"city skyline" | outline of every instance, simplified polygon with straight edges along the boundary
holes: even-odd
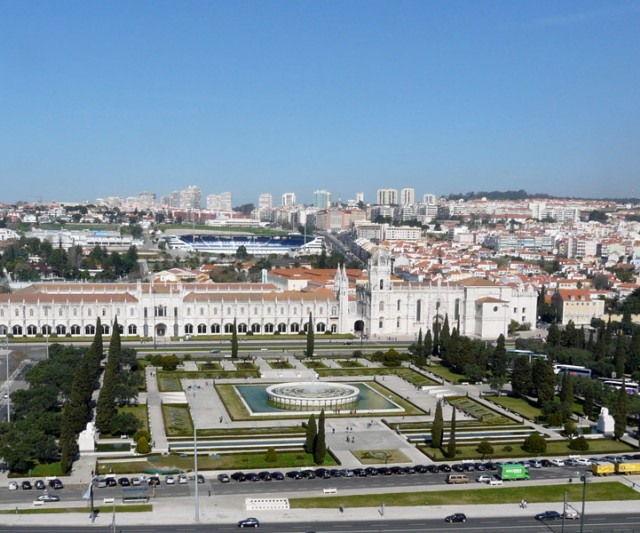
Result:
[[[371,204],[378,189],[414,189],[416,195],[523,189],[529,192],[589,198],[640,197],[639,105],[637,101],[640,5],[628,2],[538,2],[534,4],[466,3],[325,2],[320,4],[268,3],[125,2],[80,4],[64,1],[54,4],[26,2],[4,4],[0,25],[0,45],[11,53],[0,57],[2,126],[0,130],[0,176],[4,187],[0,201],[90,201],[110,195],[133,196],[148,189],[159,196],[197,184],[205,196],[230,191],[236,204],[256,203],[260,193],[272,192],[276,204],[280,194],[294,190],[300,203],[313,204],[315,191],[330,191],[332,201],[353,199],[360,191]]]

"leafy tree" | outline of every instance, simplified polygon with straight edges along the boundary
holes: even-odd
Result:
[[[512,382],[511,380],[513,395],[521,397],[527,396],[530,392],[532,387],[532,367],[527,357],[523,356],[520,356],[515,359],[512,375]]]
[[[132,435],[139,429],[142,424],[140,420],[132,413],[128,413],[118,413],[113,416],[111,430],[112,435]]]
[[[306,452],[312,454],[314,451],[316,441],[318,433],[315,417],[316,416],[312,413],[309,418],[307,423],[306,434],[305,448]]]
[[[526,451],[530,453],[537,454],[542,454],[546,452],[547,447],[547,443],[545,438],[537,432],[532,432],[524,441],[522,448]]]
[[[553,400],[555,393],[555,376],[552,363],[549,361],[538,357],[533,364],[532,377],[533,385],[535,393],[538,399],[538,404],[540,407]]]
[[[150,453],[151,449],[151,448],[148,441],[146,437],[143,436],[138,439],[136,446],[136,451],[140,454],[146,454]]]
[[[325,414],[323,409],[320,414],[318,426],[318,433],[315,446],[314,453],[314,460],[316,464],[323,464],[324,462],[327,451],[326,443],[325,426]]]
[[[565,435],[570,438],[576,434],[577,432],[577,427],[575,423],[571,420],[566,420],[564,423],[563,428]]]
[[[265,461],[270,463],[274,463],[278,461],[278,459],[275,447],[271,446],[267,450],[265,457]]]
[[[443,413],[442,402],[438,401],[435,412],[434,419],[432,426],[432,448],[438,449],[442,447],[444,427]]]
[[[454,458],[456,454],[456,409],[457,408],[453,407],[449,437],[447,447],[447,457]]]
[[[231,356],[234,360],[238,358],[238,344],[237,325],[237,321],[235,317],[232,327],[231,350]]]
[[[307,329],[306,342],[306,355],[309,357],[313,357],[314,353],[315,338],[314,335],[314,327],[312,315],[313,314],[309,313],[309,320]]]
[[[572,450],[584,452],[589,450],[589,444],[587,440],[584,436],[580,436],[572,440],[567,446]]]
[[[479,453],[484,457],[486,455],[491,455],[494,453],[494,449],[489,440],[487,439],[482,439],[475,450]]]

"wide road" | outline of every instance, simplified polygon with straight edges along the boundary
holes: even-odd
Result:
[[[478,532],[506,532],[559,533],[563,530],[562,521],[542,522],[536,521],[532,514],[519,517],[469,518],[466,523],[448,524],[441,520],[401,520],[387,521],[375,510],[363,509],[363,513],[376,514],[370,520],[333,522],[327,521],[272,523],[262,523],[258,531],[272,533],[303,533],[307,532],[326,533],[339,533],[404,532],[408,533],[453,531]],[[584,533],[601,533],[605,532],[628,533],[640,530],[640,513],[629,515],[592,515],[585,518]],[[236,524],[193,524],[134,526],[117,526],[115,531],[123,533],[201,533],[214,531],[224,533],[239,531]],[[87,516],[87,527],[18,526],[12,527],[0,525],[0,532],[23,533],[81,533],[114,531],[110,526],[92,526]],[[574,533],[580,531],[580,520],[566,521],[563,532]],[[52,521],[64,519],[62,515],[52,515]],[[105,522],[105,516],[100,521]]]
[[[386,491],[405,490],[409,487],[418,492],[424,487],[440,487],[443,491],[451,487],[445,481],[448,474],[442,473],[417,474],[367,477],[360,477],[322,479],[318,478],[293,480],[288,478],[281,481],[234,482],[221,483],[215,478],[205,477],[206,482],[199,485],[199,493],[201,498],[214,497],[218,495],[237,495],[241,497],[275,495],[298,493],[300,497],[315,497],[326,487],[336,487],[340,492],[352,490],[361,491],[361,493]],[[538,469],[530,469],[531,480],[562,480],[578,482],[579,472],[584,471],[586,467],[550,467]],[[194,481],[190,480],[188,484],[166,485],[161,475],[161,485],[156,488],[154,500],[190,496],[194,493]],[[24,505],[32,502],[40,492],[35,490],[22,490],[10,491],[1,487],[3,503],[20,504]],[[80,501],[87,486],[69,485],[59,491],[49,490],[61,498],[62,502]],[[97,502],[103,498],[119,498],[121,494],[121,487],[94,488],[94,495]],[[479,484],[475,483],[475,476],[482,474],[493,474],[493,472],[469,472],[470,486]]]

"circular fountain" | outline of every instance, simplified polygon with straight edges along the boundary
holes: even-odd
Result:
[[[268,402],[282,409],[296,410],[341,409],[357,403],[360,389],[351,385],[339,383],[314,381],[312,382],[296,382],[272,385],[266,388]]]

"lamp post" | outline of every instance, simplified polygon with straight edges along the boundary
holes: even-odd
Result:
[[[582,506],[580,520],[580,533],[583,533],[586,498],[586,491],[587,485],[590,481],[590,477],[591,477],[589,472],[586,471],[581,475],[580,479],[583,483]]]
[[[197,442],[197,432],[195,418],[193,415],[193,408],[192,411],[192,423],[193,427],[194,447],[194,461],[195,483],[195,488],[194,492],[195,500],[195,524],[199,523],[199,490],[198,467],[198,460],[197,453],[198,455]],[[196,393],[194,389],[193,395],[194,401]]]

